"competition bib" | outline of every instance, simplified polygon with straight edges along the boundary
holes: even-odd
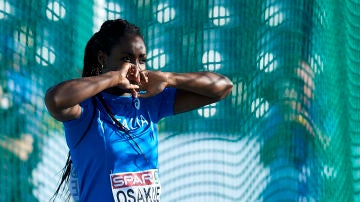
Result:
[[[110,175],[111,184],[113,196],[115,202],[159,202],[160,200],[161,188],[157,168],[152,170],[142,171],[138,172],[116,173]]]

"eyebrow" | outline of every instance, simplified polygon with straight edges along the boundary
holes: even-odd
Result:
[[[130,56],[134,56],[135,54],[131,52],[121,52],[121,54],[130,55]],[[144,54],[139,54],[139,57],[146,57],[146,56],[145,52]]]

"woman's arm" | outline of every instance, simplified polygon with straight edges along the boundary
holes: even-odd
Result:
[[[184,73],[180,74],[176,73],[169,73],[168,80],[168,86],[177,88],[178,89],[175,100],[174,113],[176,114],[192,110],[218,101],[223,99],[231,92],[233,84],[228,78],[222,75],[217,74],[209,72],[199,72],[197,73]]]
[[[173,87],[178,89],[175,100],[174,113],[176,114],[192,110],[218,101],[225,98],[231,91],[233,85],[231,81],[225,76],[210,72],[181,73],[149,71],[147,72],[148,78],[148,83],[146,83],[144,88],[147,92],[145,95],[139,95],[145,97],[154,95],[162,91],[166,87]]]
[[[45,99],[45,103],[48,110],[52,116],[56,119],[60,121],[65,121],[75,119],[81,116],[81,108],[79,104],[86,99],[91,97],[108,88],[116,86],[120,86],[124,89],[135,89],[139,87],[130,83],[128,79],[126,79],[126,75],[123,75],[117,71],[111,71],[97,76],[80,78],[63,82],[51,88],[46,92]]]

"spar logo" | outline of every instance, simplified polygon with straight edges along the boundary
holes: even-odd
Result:
[[[159,184],[158,176],[156,171],[152,170],[148,171],[147,171],[132,173],[122,173],[112,174],[111,177],[111,182],[113,189],[123,188],[126,187],[130,187],[143,186],[150,185]]]

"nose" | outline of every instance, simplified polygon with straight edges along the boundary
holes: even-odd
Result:
[[[140,71],[144,70],[142,67],[142,65],[139,60],[136,60],[136,61],[135,65],[138,70]]]

